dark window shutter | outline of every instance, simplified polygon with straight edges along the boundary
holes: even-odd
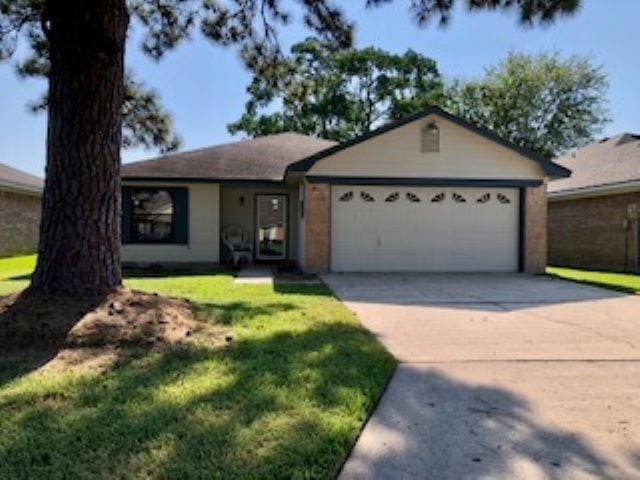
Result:
[[[125,244],[130,242],[131,218],[132,212],[131,192],[130,188],[126,186],[122,188],[122,196],[121,200],[122,204],[121,221],[121,243]]]
[[[172,189],[172,193],[174,204],[173,218],[174,234],[175,243],[180,243],[187,244],[189,241],[189,216],[188,193],[188,189],[183,188]]]

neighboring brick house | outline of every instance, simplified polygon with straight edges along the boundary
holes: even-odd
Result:
[[[43,180],[38,177],[16,169],[4,164],[0,163],[0,257],[9,256],[17,254],[35,252],[37,248],[41,206],[41,198],[43,186]]]
[[[253,261],[296,262],[306,272],[410,271],[543,272],[547,263],[547,182],[551,179],[570,176],[570,171],[433,106],[424,112],[380,127],[373,132],[339,144],[293,133],[266,136],[128,164],[122,167],[123,191],[122,239],[124,263],[219,263],[224,257],[219,248],[221,232],[243,229],[245,242],[236,242],[238,249],[253,248]]]
[[[549,185],[549,260],[552,265],[589,269],[634,272],[640,272],[639,256],[640,166],[640,135],[626,133],[591,144],[554,161],[573,171],[571,177],[553,181]]]

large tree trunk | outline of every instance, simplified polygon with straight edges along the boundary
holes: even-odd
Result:
[[[125,0],[47,0],[42,26],[48,38],[51,65],[49,83],[46,182],[44,190],[38,261],[30,290],[37,293],[82,296],[102,294],[121,284],[120,241],[120,159],[125,40],[129,20]]]

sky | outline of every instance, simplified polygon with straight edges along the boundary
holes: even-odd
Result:
[[[534,53],[556,51],[565,56],[576,54],[589,56],[609,77],[608,97],[612,120],[602,135],[607,136],[623,132],[640,132],[640,27],[640,0],[584,0],[580,11],[574,16],[561,19],[549,27],[524,28],[519,26],[514,15],[497,12],[470,13],[460,7],[455,11],[450,24],[445,29],[434,25],[419,29],[411,20],[407,8],[409,2],[402,0],[374,9],[364,9],[364,0],[341,1],[348,18],[356,22],[356,47],[375,46],[399,54],[410,48],[436,60],[444,79],[479,77],[486,67],[498,63],[510,51]],[[127,67],[159,93],[164,107],[172,114],[175,128],[182,139],[181,150],[194,149],[232,140],[225,126],[239,117],[247,98],[245,88],[251,78],[234,50],[217,47],[197,35],[156,62],[144,56],[139,49],[139,38],[134,29],[129,38],[126,57]],[[41,95],[47,85],[43,81],[19,79],[15,74],[15,62],[0,63],[0,162],[43,176],[45,159],[46,119],[44,114],[33,115],[26,106]],[[282,30],[281,39],[285,47],[303,39],[310,33],[296,23]],[[123,162],[158,156],[156,150],[135,149],[123,151]]]

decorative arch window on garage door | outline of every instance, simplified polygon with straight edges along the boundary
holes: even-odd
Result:
[[[411,192],[407,192],[406,195],[407,200],[412,203],[418,203],[421,201],[417,194]]]
[[[476,203],[483,204],[489,202],[491,198],[491,194],[490,193],[486,193],[482,195],[476,200]]]
[[[511,202],[511,201],[507,196],[502,193],[498,193],[497,196],[499,203],[504,204],[510,204]]]
[[[445,195],[444,191],[433,196],[430,200],[431,203],[440,203],[444,201],[446,197],[446,193]]]
[[[361,199],[366,202],[375,202],[375,198],[370,194],[368,192],[362,191],[361,190],[360,195]]]
[[[342,202],[346,202],[350,201],[353,197],[353,193],[352,190],[341,195],[338,200]]]
[[[452,196],[453,200],[457,203],[466,203],[466,201],[467,201],[465,197],[458,193],[453,193]]]
[[[385,202],[389,203],[397,201],[399,198],[399,192],[394,192],[390,194],[385,198]]]

